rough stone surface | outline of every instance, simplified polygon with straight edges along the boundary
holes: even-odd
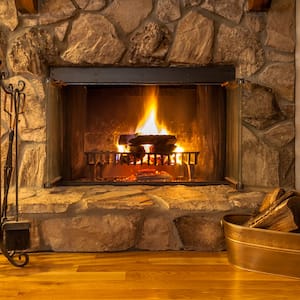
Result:
[[[183,3],[184,7],[194,6],[201,5],[199,4],[203,1],[201,0],[183,0]]]
[[[194,188],[185,186],[165,186],[161,187],[139,186],[120,187],[107,185],[94,187],[57,187],[48,189],[26,188],[21,187],[19,191],[20,218],[28,220],[32,223],[31,231],[32,249],[36,250],[73,251],[119,251],[131,249],[152,250],[178,250],[182,249],[215,251],[220,250],[223,238],[220,226],[220,221],[223,215],[229,213],[254,213],[259,206],[265,194],[264,192],[239,192],[228,186],[199,186]],[[14,213],[14,205],[9,203],[9,215]],[[10,191],[9,199],[14,199],[14,189]],[[208,208],[206,207],[209,201],[215,203]],[[196,228],[191,224],[196,221]]]
[[[158,250],[178,250],[182,249],[182,244],[179,238],[175,227],[173,222],[166,217],[165,215],[161,216],[153,216],[145,219],[142,230],[140,239],[137,243],[137,248],[142,249],[155,251]]]
[[[129,63],[139,63],[146,64],[157,65],[162,63],[168,51],[170,42],[170,37],[167,28],[161,26],[154,22],[150,22],[144,26],[143,30],[140,31],[133,35],[130,41],[129,56]]]
[[[291,101],[294,99],[294,95],[295,73],[295,68],[294,64],[290,63],[286,64],[278,63],[273,64],[269,65],[260,73],[259,77],[259,84],[267,86],[272,88],[275,93],[277,93],[284,98]]]
[[[37,186],[43,186],[44,180],[45,167],[46,159],[46,149],[45,144],[40,144],[36,145],[32,144],[28,144],[22,145],[22,151],[20,154],[20,162],[21,162],[19,170],[20,184],[22,186],[26,186],[30,187]]]
[[[273,94],[269,90],[264,87],[247,83],[243,85],[242,102],[242,115],[243,121],[258,129],[264,129],[283,119],[283,116],[280,110]]]
[[[295,1],[291,0],[281,1],[279,0],[272,1],[271,7],[267,16],[267,21],[266,30],[267,34],[266,41],[266,45],[277,49],[281,51],[293,52],[295,48]]]
[[[91,13],[81,14],[78,19],[73,22],[72,29],[68,37],[68,47],[64,53],[60,56],[66,61],[77,64],[79,63],[100,64],[112,64],[117,62],[122,55],[125,49],[123,43],[118,38],[114,27],[104,16],[91,14]],[[82,32],[86,32],[83,39]]]
[[[105,0],[76,0],[77,3],[81,9],[90,10],[99,10],[103,8],[105,6],[106,2]]]
[[[152,0],[114,0],[111,4],[103,13],[110,19],[112,19],[115,23],[119,25],[125,33],[129,33],[136,29],[142,22],[150,13],[152,9]]]
[[[54,59],[58,53],[53,38],[50,33],[46,30],[42,29],[33,28],[26,31],[21,35],[15,38],[10,50],[8,54],[8,61],[12,69],[16,73],[27,72],[40,75],[46,72],[49,64],[53,63]]]
[[[247,27],[250,31],[252,31],[256,33],[262,32],[265,28],[265,20],[263,16],[262,15],[258,15],[248,14],[246,15],[245,16],[245,23]]]
[[[65,1],[57,0],[46,0],[41,2],[41,5],[39,11],[40,15],[39,20],[40,24],[48,24],[53,23],[60,20],[64,20],[69,18],[75,13],[76,9],[72,2],[72,0],[63,0]]]
[[[294,122],[290,121],[286,121],[275,125],[271,128],[264,132],[264,138],[266,142],[274,146],[279,148],[284,146],[291,142],[295,137],[295,127]]]
[[[64,40],[66,33],[67,30],[69,25],[69,22],[65,22],[59,25],[60,26],[55,27],[55,34],[58,40],[62,42]]]
[[[279,178],[279,152],[265,144],[261,141],[247,128],[243,127],[242,132],[242,146],[244,150],[242,156],[243,171],[242,173],[243,183],[249,186],[265,187],[270,186],[276,187],[280,185]]]
[[[207,64],[210,62],[212,54],[211,52],[213,40],[214,28],[213,21],[195,12],[192,11],[179,21],[174,40],[173,45],[170,52],[169,61],[178,63],[195,64],[201,65],[202,64]]]
[[[279,167],[280,181],[281,186],[290,187],[288,188],[294,189],[294,185],[290,183],[296,182],[295,181],[295,159],[294,161],[295,153],[295,142],[291,142],[290,144],[286,146],[281,149],[279,154],[280,156],[280,163]]]
[[[277,51],[273,49],[269,48],[270,49],[266,49],[265,52],[266,60],[273,62],[277,62],[288,63],[294,62],[295,57],[294,56],[293,54],[288,54],[284,53],[284,54]]]
[[[44,238],[45,244],[50,246],[51,250],[56,251],[65,251],[88,252],[99,251],[117,251],[128,250],[134,246],[136,232],[139,218],[136,214],[132,213],[128,215],[109,214],[103,215],[92,215],[87,217],[79,216],[75,216],[70,218],[45,220],[42,225],[42,235]]]
[[[200,6],[217,14],[223,17],[236,23],[239,23],[243,14],[243,9],[244,1],[242,0],[205,0],[203,4]]]
[[[17,27],[18,23],[18,19],[17,12],[15,4],[15,0],[2,0],[0,3],[0,22],[12,31]]]
[[[162,22],[166,22],[166,23],[174,21],[180,18],[181,15],[180,10],[180,5],[179,0],[158,0],[156,9],[156,13],[158,17]]]
[[[241,27],[234,27],[232,28],[222,24],[219,29],[219,30],[215,47],[214,61],[217,63],[221,62],[230,63],[234,63],[236,66],[237,78],[244,78],[252,75],[258,71],[264,64],[264,52],[262,46],[253,33],[246,29]]]
[[[225,243],[224,239],[223,230],[221,227],[221,223],[213,216],[192,215],[194,216],[184,216],[179,218],[175,220],[175,223],[182,241],[184,250],[211,251],[220,251],[225,249]]]

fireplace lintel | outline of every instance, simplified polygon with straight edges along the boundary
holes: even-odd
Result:
[[[224,82],[235,80],[235,67],[232,65],[209,65],[211,66],[189,67],[122,67],[52,67],[50,70],[50,78],[60,81],[62,81],[70,85],[103,85],[118,84],[123,85],[146,84],[170,84],[174,85],[193,84],[220,84]]]

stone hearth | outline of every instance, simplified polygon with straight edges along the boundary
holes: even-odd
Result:
[[[32,240],[31,251],[109,251],[140,250],[182,250],[215,251],[224,250],[224,238],[220,220],[224,214],[235,213],[250,214],[255,212],[265,195],[261,192],[239,192],[228,186],[214,186],[191,187],[183,186],[121,186],[59,187],[48,189],[20,189],[20,205],[21,219],[32,220],[31,235]]]

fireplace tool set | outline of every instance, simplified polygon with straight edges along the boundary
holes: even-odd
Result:
[[[0,85],[0,90],[1,108],[8,119],[8,143],[6,159],[3,172],[4,170],[3,180],[0,175],[1,186],[0,193],[0,210],[1,214],[0,231],[0,246],[2,254],[6,257],[11,264],[17,267],[24,267],[29,261],[29,255],[23,251],[30,247],[30,232],[29,234],[30,222],[19,220],[18,196],[18,129],[19,115],[22,114],[25,102],[25,95],[24,91],[25,87],[25,82],[20,80],[15,88],[13,84],[4,84],[5,74],[1,72]],[[15,180],[15,205],[9,206],[8,202],[10,186],[12,181],[13,175]],[[13,207],[15,210],[14,216],[8,216],[8,210],[13,212]],[[4,93],[2,100],[1,94],[2,90]]]

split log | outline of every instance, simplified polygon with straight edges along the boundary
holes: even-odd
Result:
[[[280,189],[276,189],[273,193],[267,195],[262,204],[259,214],[249,219],[244,225],[248,227],[255,228],[262,228],[275,230],[287,232],[299,230],[300,226],[300,194],[295,191],[284,192],[284,191]]]
[[[278,187],[279,188],[276,188],[271,192],[266,195],[259,209],[259,212],[262,212],[268,209],[271,205],[273,203],[279,199],[285,192],[286,191],[282,188]]]

